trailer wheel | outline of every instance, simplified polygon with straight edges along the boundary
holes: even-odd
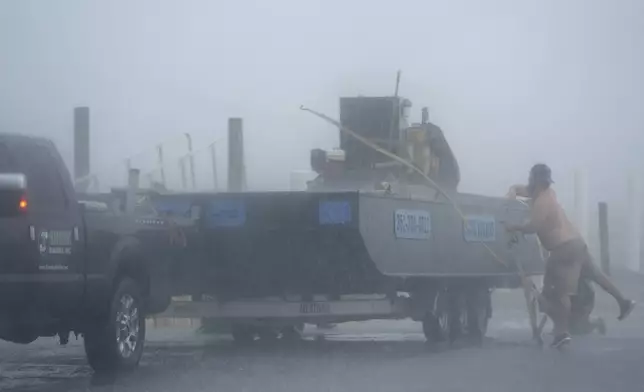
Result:
[[[130,370],[137,367],[142,356],[146,332],[145,316],[143,312],[142,299],[138,286],[133,279],[125,277],[117,285],[106,317],[101,321],[89,326],[84,334],[84,345],[88,362],[95,372],[112,372],[122,370]]]
[[[278,340],[279,336],[279,335],[278,331],[271,327],[261,327],[259,328],[258,329],[258,335],[261,342],[270,343],[276,342]]]
[[[304,329],[304,324],[300,323],[295,325],[286,327],[281,330],[282,339],[289,341],[296,341],[301,339]]]
[[[438,343],[446,341],[449,337],[450,329],[450,319],[447,295],[443,292],[439,292],[434,299],[433,311],[427,312],[422,321],[423,332],[428,342]]]
[[[233,325],[231,331],[233,338],[234,342],[241,345],[246,345],[250,344],[254,341],[256,333],[252,327],[245,325]]]
[[[468,336],[480,344],[483,340],[486,334],[490,317],[491,299],[491,294],[488,288],[482,288],[470,292],[467,299],[467,330]]]
[[[457,340],[468,334],[469,324],[469,315],[467,309],[466,299],[462,292],[454,292],[449,299],[449,340],[450,344],[454,343]]]
[[[492,299],[492,295],[489,289],[485,288],[477,290],[470,293],[467,312],[468,312],[468,334],[479,343],[482,343],[487,333],[487,329],[490,318],[490,312]]]

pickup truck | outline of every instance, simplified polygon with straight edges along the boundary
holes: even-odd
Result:
[[[171,303],[165,282],[171,244],[167,222],[162,219],[143,219],[135,213],[126,213],[109,208],[105,204],[80,200],[64,162],[51,140],[25,136],[0,133],[0,339],[26,345],[41,337],[59,337],[61,344],[66,344],[71,333],[83,336],[85,350],[90,366],[96,371],[117,371],[136,367],[142,355],[146,331],[145,316],[162,311]]]

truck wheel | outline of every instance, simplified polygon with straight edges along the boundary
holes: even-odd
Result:
[[[145,317],[142,308],[143,301],[137,285],[133,279],[123,278],[118,284],[110,305],[109,313],[103,321],[89,327],[84,335],[84,343],[86,355],[89,363],[95,372],[110,372],[133,369],[137,367],[142,356],[146,330]]]

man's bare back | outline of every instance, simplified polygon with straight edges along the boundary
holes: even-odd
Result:
[[[551,251],[559,245],[575,239],[581,239],[580,233],[569,220],[557,199],[555,191],[551,188],[547,188],[539,193],[532,201],[530,225],[533,232],[537,234],[542,245],[546,250]],[[518,185],[511,188],[511,192],[514,191],[515,196],[530,197],[526,186]]]

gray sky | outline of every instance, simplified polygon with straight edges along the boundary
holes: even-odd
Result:
[[[339,95],[391,95],[397,70],[402,68],[401,94],[412,100],[414,118],[419,119],[421,106],[429,105],[431,119],[443,128],[460,162],[464,191],[502,194],[510,183],[524,180],[530,165],[542,160],[552,165],[560,192],[566,195],[571,188],[574,168],[589,170],[594,198],[616,197],[626,186],[626,173],[642,168],[644,108],[644,3],[640,0],[524,0],[382,1],[290,0],[229,2],[202,0],[55,1],[0,0],[0,130],[46,135],[54,139],[69,160],[71,156],[71,109],[79,104],[92,107],[94,169],[102,167],[180,132],[191,132],[199,145],[224,137],[227,116],[243,116],[245,123],[249,182],[256,188],[287,187],[289,170],[308,169],[309,150],[315,147],[330,148],[337,145],[337,131],[297,109],[302,103],[337,116]]]

